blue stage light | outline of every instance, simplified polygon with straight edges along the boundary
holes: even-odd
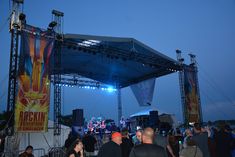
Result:
[[[114,92],[116,90],[112,87],[108,87],[106,90],[109,92]]]

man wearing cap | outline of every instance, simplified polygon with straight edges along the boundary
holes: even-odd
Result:
[[[136,145],[132,150],[129,157],[167,157],[167,156],[166,152],[164,148],[155,144],[153,144],[154,132],[154,130],[152,128],[148,127],[149,128],[145,128],[142,135],[142,144]]]
[[[119,132],[116,132],[112,133],[112,137],[111,135],[112,140],[105,144],[101,147],[98,153],[98,157],[119,157],[123,156],[121,154],[121,149],[120,145],[122,142],[122,136]]]

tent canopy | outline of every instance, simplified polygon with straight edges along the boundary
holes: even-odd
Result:
[[[179,63],[176,61],[147,46],[140,42],[132,38],[107,37],[101,36],[82,35],[72,34],[65,34],[63,39],[61,51],[61,66],[59,71],[61,75],[80,75],[84,77],[99,81],[103,83],[115,86],[120,88],[128,86],[139,82],[145,80],[158,77],[172,73],[180,69]]]

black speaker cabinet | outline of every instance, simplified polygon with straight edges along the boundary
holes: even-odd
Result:
[[[158,111],[150,111],[149,122],[150,126],[156,128],[154,127],[158,127],[159,123]]]
[[[73,109],[73,114],[72,118],[73,126],[83,126],[84,124],[84,122],[83,109],[75,109],[74,111]]]

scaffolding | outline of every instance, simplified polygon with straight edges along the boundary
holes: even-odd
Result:
[[[203,121],[202,112],[200,96],[199,88],[198,75],[198,71],[196,63],[195,55],[191,54],[189,54],[190,58],[190,65],[185,65],[184,62],[184,58],[182,58],[181,53],[183,53],[179,50],[176,50],[177,58],[178,61],[180,65],[182,70],[180,71],[179,72],[179,82],[180,86],[181,100],[182,105],[183,117],[184,124],[188,125],[190,121],[189,120],[189,115],[186,102],[185,84],[185,78],[184,73],[186,69],[190,69],[194,74],[196,87],[197,93],[197,99],[199,111],[198,115],[199,117],[198,121],[194,121],[202,123]]]
[[[187,112],[186,108],[185,99],[184,82],[184,57],[183,59],[181,54],[182,52],[180,50],[176,50],[177,58],[178,62],[179,62],[182,69],[183,70],[179,71],[179,83],[180,87],[181,101],[182,106],[183,120],[186,125],[188,123],[188,119],[187,115],[189,115],[185,112]]]
[[[198,68],[196,62],[197,64],[196,60],[196,56],[193,54],[189,54],[191,63],[190,66],[192,67],[193,71],[195,74],[195,79],[197,94],[198,101],[199,113],[199,122],[202,123],[203,121],[202,109],[201,105],[201,101],[199,88],[198,73]]]
[[[11,34],[11,42],[10,53],[9,72],[8,90],[7,105],[8,121],[10,122],[8,123],[9,129],[9,134],[11,134],[11,136],[14,132],[13,128],[14,122],[14,117],[15,101],[17,90],[17,84],[18,64],[18,59],[19,61],[18,54],[18,53],[19,33],[25,21],[25,16],[22,12],[23,4],[23,0],[12,0],[12,10],[11,17],[10,26],[9,30]]]

